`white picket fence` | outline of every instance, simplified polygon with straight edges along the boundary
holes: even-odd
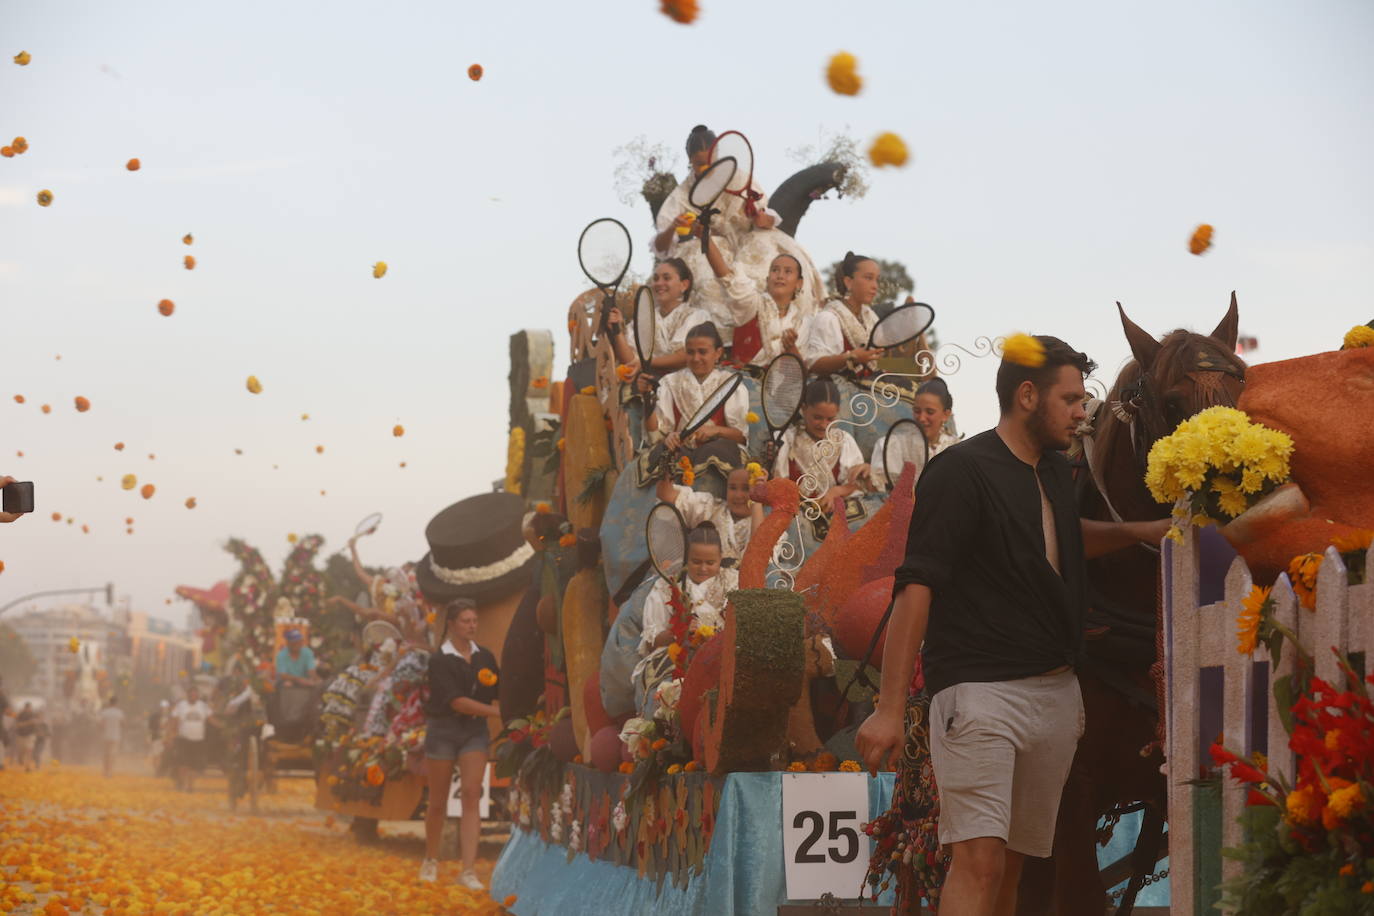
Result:
[[[1291,674],[1297,653],[1287,645],[1276,672],[1266,648],[1261,644],[1251,657],[1237,652],[1237,617],[1252,585],[1252,574],[1242,558],[1235,558],[1226,576],[1223,601],[1200,605],[1199,543],[1190,530],[1183,545],[1168,543],[1164,585],[1164,615],[1167,681],[1167,759],[1171,913],[1180,916],[1202,916],[1203,901],[1195,900],[1194,888],[1198,851],[1194,847],[1194,786],[1189,784],[1210,761],[1205,751],[1218,736],[1200,734],[1201,669],[1215,667],[1223,669],[1222,729],[1227,747],[1245,757],[1258,747],[1257,734],[1252,733],[1252,712],[1257,706],[1266,709],[1268,769],[1291,780],[1295,769],[1287,734],[1277,712],[1271,684],[1275,674]],[[1374,664],[1374,582],[1348,587],[1346,566],[1334,548],[1327,548],[1319,573],[1315,611],[1302,608],[1285,573],[1273,585],[1276,619],[1296,633],[1305,650],[1314,655],[1316,675],[1339,687],[1344,682],[1331,646],[1346,652],[1367,652],[1368,664]],[[1242,840],[1239,820],[1247,791],[1228,777],[1222,787],[1222,847],[1238,846]],[[1260,681],[1254,674],[1254,661],[1270,662],[1268,681]],[[1223,880],[1237,875],[1241,863],[1223,858]],[[1370,550],[1367,569],[1374,570],[1374,549]]]

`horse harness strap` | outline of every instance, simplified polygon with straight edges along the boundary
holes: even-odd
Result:
[[[1087,428],[1081,440],[1084,461],[1087,466],[1094,485],[1102,499],[1113,521],[1122,524],[1124,520],[1111,501],[1102,472],[1100,461],[1096,459],[1095,427],[1096,413],[1102,406],[1101,400],[1093,399],[1089,408],[1089,416],[1085,422]],[[1142,547],[1155,553],[1159,552],[1157,547],[1147,544],[1141,544]],[[1134,438],[1134,422],[1130,426]]]

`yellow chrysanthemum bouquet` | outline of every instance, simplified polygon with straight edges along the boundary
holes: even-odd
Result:
[[[1145,484],[1159,503],[1173,503],[1173,524],[1167,536],[1181,542],[1183,528],[1190,524],[1199,525],[1236,518],[1290,476],[1289,460],[1294,446],[1290,436],[1250,421],[1244,411],[1221,406],[1209,408],[1180,424],[1173,433],[1156,441],[1149,454]]]

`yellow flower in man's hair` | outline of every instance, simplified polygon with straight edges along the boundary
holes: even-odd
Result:
[[[760,419],[757,413],[750,411],[746,414],[746,421],[751,424],[757,423]]]
[[[1349,330],[1344,336],[1342,349],[1353,349],[1374,347],[1374,329],[1366,325],[1357,325]]]
[[[487,668],[482,668],[478,673],[478,679],[481,684],[488,687],[495,685],[498,679],[497,675],[491,670]]]
[[[1212,246],[1213,226],[1203,223],[1196,228],[1189,241],[1189,252],[1195,255],[1201,255]]]
[[[1035,337],[1022,333],[1014,333],[1004,340],[1002,356],[1003,360],[1028,368],[1037,368],[1044,365],[1046,358],[1045,348],[1041,341]]]
[[[887,132],[878,136],[873,142],[869,150],[869,159],[875,166],[882,167],[890,165],[899,167],[905,165],[909,157],[909,153],[905,142],[895,133]]]
[[[857,60],[853,55],[846,52],[838,52],[830,58],[827,66],[826,75],[827,81],[831,89],[838,94],[851,96],[859,93],[862,87],[862,79],[856,72]]]
[[[373,266],[372,273],[373,277],[379,279],[385,276],[388,268],[387,263],[383,261],[378,261]]]

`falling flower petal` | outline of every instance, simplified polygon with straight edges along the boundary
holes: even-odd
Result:
[[[234,453],[237,455],[242,455],[243,453],[242,449],[238,448],[234,448]]]
[[[74,654],[78,652],[81,644],[79,639],[75,636],[72,636],[68,642],[69,651]]]
[[[826,74],[827,81],[831,89],[838,94],[852,96],[858,94],[862,86],[862,78],[856,73],[857,61],[853,55],[846,52],[839,52],[832,56],[828,64]]]
[[[117,451],[122,451],[125,447],[125,445],[122,441],[115,443],[114,448]]]
[[[145,484],[140,491],[141,496],[146,500],[152,498],[155,492],[155,486],[151,484]]]
[[[84,523],[81,527],[83,534],[89,534],[90,532],[89,526]]]
[[[262,390],[262,386],[257,377],[251,374],[247,379],[246,384],[247,390],[253,394],[259,394]]]
[[[135,474],[125,474],[121,480],[121,487],[125,490],[133,490],[137,485],[137,479]]]
[[[53,202],[53,193],[49,190],[44,189],[37,193],[37,201],[40,206],[47,207]]]
[[[52,520],[55,522],[61,521],[62,517],[60,512],[53,512],[51,515]]]
[[[324,445],[318,445],[314,448],[317,454],[322,454],[324,451]]]
[[[372,274],[374,278],[379,279],[385,276],[388,267],[385,261],[378,261],[373,265]]]
[[[27,66],[32,59],[30,53],[26,51],[20,51],[13,59],[15,64],[22,66]]]
[[[403,426],[398,424],[393,427],[392,433],[394,437],[401,437],[405,434],[405,430]]]
[[[310,418],[310,413],[302,413],[300,419],[303,421],[308,421]]]
[[[484,74],[484,70],[481,64],[475,64],[470,65],[467,71],[467,74],[472,81],[480,81]]]
[[[166,316],[171,316],[175,310],[175,306],[172,300],[168,299],[162,299],[158,304],[158,310],[161,315]]]
[[[0,156],[7,158],[14,158],[15,152],[11,146],[5,145],[7,146],[0,147]]]
[[[197,505],[197,501],[195,497],[189,497],[185,502],[186,508],[190,509],[194,509]]]
[[[287,536],[287,541],[292,544],[296,543],[298,539],[298,535],[294,533],[289,533]]]
[[[130,159],[126,164],[126,169],[131,172],[138,171],[141,167],[141,161],[136,157]]]
[[[193,270],[196,266],[196,260],[194,256],[188,254],[184,256],[183,263],[186,270]]]
[[[10,145],[15,154],[22,154],[28,152],[29,145],[25,137],[19,136],[13,139]]]
[[[25,397],[21,394],[14,394],[14,401],[19,404],[25,403]]]
[[[125,524],[130,526],[134,524],[134,517],[126,517]]]
[[[661,0],[661,12],[668,17],[681,24],[690,24],[695,20],[699,12],[697,0]]]
[[[188,246],[193,244],[194,240],[193,235],[188,232],[182,239],[183,243]]]
[[[907,146],[901,138],[894,133],[886,132],[878,136],[873,142],[869,150],[869,159],[877,167],[894,166],[899,167],[905,165],[909,157]]]
[[[1212,246],[1213,226],[1203,223],[1196,228],[1189,241],[1189,251],[1194,255],[1202,255]]]
[[[21,449],[16,452],[17,457],[24,457],[24,453]]]
[[[403,468],[407,467],[407,462],[403,461],[402,460],[399,464],[399,468]]]
[[[79,412],[86,412],[90,409],[91,405],[90,401],[83,396],[77,396],[74,400],[76,410]]]
[[[51,405],[47,404],[42,404],[40,408],[43,414],[51,414]]]

